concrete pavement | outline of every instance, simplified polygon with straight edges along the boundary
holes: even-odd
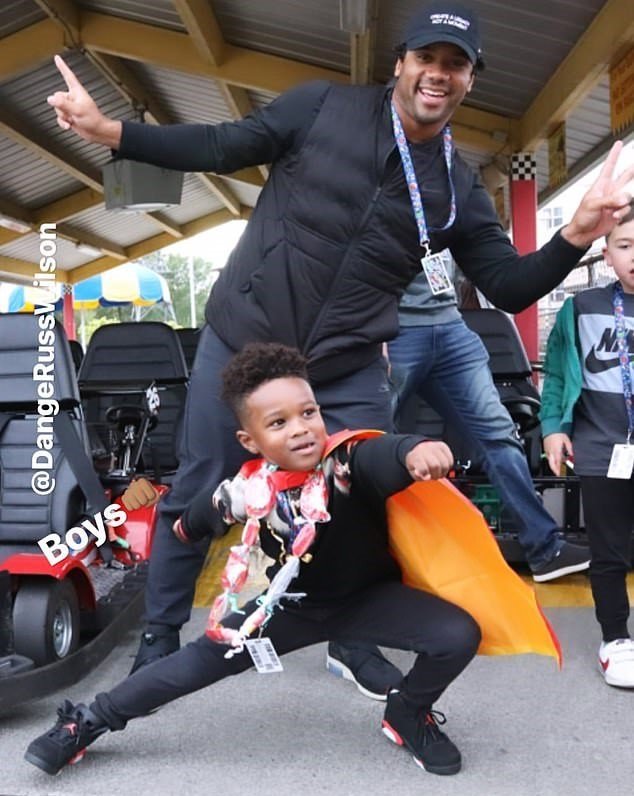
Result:
[[[131,633],[97,670],[68,691],[25,706],[0,720],[0,795],[5,796],[144,796],[183,795],[332,796],[436,796],[578,796],[629,792],[634,776],[634,692],[606,687],[595,665],[599,636],[591,607],[545,609],[564,647],[564,668],[559,672],[553,660],[536,656],[478,657],[441,699],[437,707],[448,715],[447,731],[463,752],[463,771],[454,777],[439,777],[420,770],[406,752],[387,741],[379,730],[383,706],[360,695],[353,684],[336,679],[324,670],[325,644],[285,656],[283,674],[259,675],[250,671],[164,707],[155,715],[132,722],[126,730],[98,740],[81,763],[52,778],[21,760],[28,741],[51,725],[61,696],[85,702],[126,675],[137,644],[137,633]],[[184,641],[194,637],[203,629],[207,610],[199,608],[184,632]],[[410,655],[389,651],[390,659],[405,669]]]

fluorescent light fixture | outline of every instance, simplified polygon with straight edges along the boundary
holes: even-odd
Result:
[[[120,210],[136,212],[149,212],[180,204],[184,176],[182,172],[160,168],[149,164],[123,159],[115,159],[106,164],[102,169],[106,210]]]
[[[26,223],[4,213],[0,213],[0,226],[19,233],[28,233],[32,228]]]
[[[370,0],[340,0],[340,28],[347,32],[355,34],[364,34],[369,28],[369,19],[370,11],[369,4]]]

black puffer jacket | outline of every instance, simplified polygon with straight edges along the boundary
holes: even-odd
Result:
[[[257,114],[239,122],[217,125],[176,125],[162,128],[125,122],[119,156],[135,158],[171,168],[228,172],[250,165],[273,162],[271,174],[244,233],[212,291],[206,310],[207,321],[227,344],[236,350],[250,340],[275,340],[299,347],[308,357],[312,381],[323,382],[363,366],[379,355],[379,344],[394,337],[398,330],[397,304],[403,290],[418,272],[422,251],[398,152],[395,146],[389,109],[391,91],[382,87],[349,87],[317,82],[287,92]],[[449,247],[462,270],[495,305],[512,312],[520,311],[558,284],[583,254],[558,235],[537,253],[520,257],[499,224],[487,193],[458,154],[453,158],[452,175],[457,201],[457,219],[449,230],[431,234],[433,251]],[[442,153],[442,140],[440,136],[425,144],[412,146],[413,161],[417,164],[417,147],[436,148],[435,175],[418,174],[429,227],[442,227],[448,215],[449,183]],[[428,190],[431,182],[444,188]]]

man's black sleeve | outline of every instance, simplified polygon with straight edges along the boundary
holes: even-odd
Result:
[[[501,226],[498,220],[490,198],[482,184],[476,178],[460,222],[457,226],[450,247],[453,256],[463,272],[495,306],[512,313],[520,312],[559,285],[578,262],[585,252],[567,242],[558,231],[548,243],[535,252],[520,256]]]
[[[360,490],[369,495],[384,499],[397,492],[401,491],[412,484],[413,480],[406,467],[405,460],[408,453],[418,444],[425,441],[425,437],[417,435],[407,435],[387,434],[382,436],[358,442],[354,447],[351,454],[350,465],[352,488]]]
[[[181,517],[181,522],[184,533],[190,541],[197,541],[207,536],[219,537],[225,535],[230,528],[224,521],[212,502],[212,492],[207,488],[199,493],[188,506]]]
[[[116,157],[141,161],[170,169],[185,171],[212,171],[220,174],[229,173],[245,167],[275,162],[285,152],[300,148],[321,106],[329,87],[326,81],[315,81],[294,88],[281,95],[268,105],[244,118],[234,122],[224,122],[216,125],[198,124],[153,125],[123,121],[121,144]]]

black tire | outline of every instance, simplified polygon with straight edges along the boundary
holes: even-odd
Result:
[[[38,667],[63,659],[76,650],[79,644],[79,630],[80,626],[79,607],[76,590],[68,580],[58,580],[43,578],[27,578],[22,580],[14,601],[13,617],[15,652],[33,660]]]

